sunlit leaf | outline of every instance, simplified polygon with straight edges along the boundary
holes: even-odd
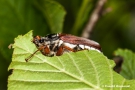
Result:
[[[21,35],[16,38],[15,41],[14,46],[13,44],[14,50],[12,60],[12,62],[9,67],[9,70],[13,68],[13,73],[9,76],[8,81],[8,90],[48,90],[46,89],[53,90],[61,90],[65,89],[67,90],[71,89],[82,90],[111,90],[109,89],[116,90],[114,89],[121,90],[133,90],[134,87],[135,89],[135,81],[126,80],[121,76],[112,70],[115,64],[114,64],[113,60],[110,60],[101,53],[92,50],[90,51],[86,50],[74,53],[65,53],[65,54],[61,56],[47,57],[41,54],[41,52],[36,53],[27,63],[25,60],[26,58],[33,53],[37,49],[33,43],[31,42],[32,38],[32,31],[30,31],[30,32],[23,36]]]

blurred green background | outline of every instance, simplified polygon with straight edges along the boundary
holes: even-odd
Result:
[[[9,74],[8,69],[8,67],[10,63],[12,58],[12,54],[13,50],[12,49],[8,49],[8,45],[14,43],[14,38],[18,36],[18,35],[22,35],[26,34],[29,30],[34,30],[34,35],[39,35],[43,36],[50,33],[60,33],[60,32],[72,34],[79,36],[81,36],[82,32],[82,31],[87,23],[89,18],[96,6],[96,4],[98,0],[0,0],[0,54],[0,90],[6,90],[7,88],[7,78]],[[106,4],[104,6],[102,13],[91,34],[90,40],[91,39],[92,39],[100,43],[101,46],[104,54],[109,58],[113,58],[113,51],[119,48],[127,48],[133,50],[131,51],[135,51],[135,40],[134,42],[135,34],[135,0],[107,0]]]

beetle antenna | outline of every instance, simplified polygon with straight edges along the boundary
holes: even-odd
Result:
[[[34,56],[35,53],[39,51],[39,49],[37,50],[36,51],[24,60],[27,62],[28,62],[29,59]]]

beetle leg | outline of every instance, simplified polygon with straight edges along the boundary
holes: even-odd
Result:
[[[67,46],[63,45],[61,45],[58,49],[57,54],[56,52],[56,56],[59,56],[63,54],[64,50],[75,52],[77,51]]]
[[[27,62],[28,62],[29,59],[34,56],[35,53],[39,51],[39,49],[37,50],[36,51],[24,60]]]
[[[41,49],[44,55],[46,55],[50,53],[50,49],[46,46],[42,46],[44,47]]]
[[[59,56],[63,54],[63,45],[61,45],[58,49],[57,53],[56,51],[56,56]]]
[[[76,46],[77,47],[72,48],[76,51],[74,52],[78,51],[83,50],[79,45],[78,43]]]
[[[69,51],[75,52],[77,51],[67,46],[63,45],[63,48]]]

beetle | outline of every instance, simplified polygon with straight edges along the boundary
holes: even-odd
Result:
[[[33,38],[32,42],[35,44],[38,49],[38,50],[35,51],[32,55],[25,59],[27,62],[36,52],[41,51],[42,54],[46,56],[52,57],[53,56],[60,56],[64,53],[67,52],[76,52],[82,50],[95,50],[99,52],[101,52],[101,48],[99,44],[99,43],[96,42],[92,40],[87,39],[82,37],[78,37],[70,34],[56,33],[58,34],[49,34],[43,37],[42,36],[38,36],[38,35],[34,37]]]

